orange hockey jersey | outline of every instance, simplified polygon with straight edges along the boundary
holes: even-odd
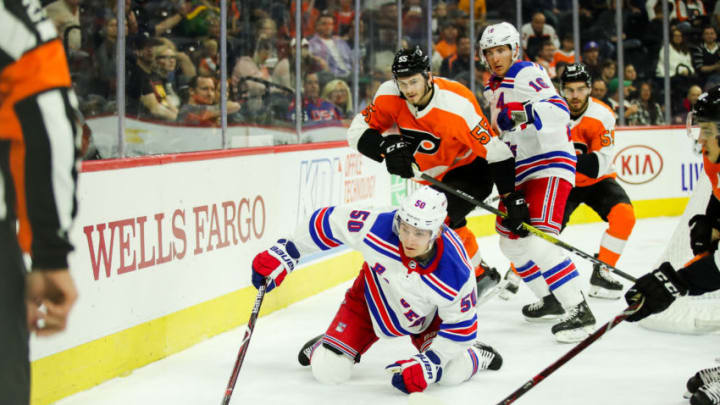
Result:
[[[433,77],[434,93],[428,105],[420,110],[402,97],[394,80],[387,81],[380,86],[372,103],[360,114],[356,115],[348,131],[349,145],[356,149],[360,138],[367,129],[371,128],[383,133],[397,127],[396,131],[416,145],[414,157],[421,171],[440,180],[450,169],[471,163],[476,157],[481,157],[491,163],[507,160],[512,157],[509,147],[494,134],[472,93],[460,83],[448,79]]]
[[[588,106],[586,110],[581,116],[571,120],[571,136],[577,155],[596,153],[598,160],[598,178],[590,177],[578,171],[576,173],[576,187],[587,187],[609,177],[617,177],[612,163],[614,144],[615,115],[609,106],[594,98],[590,97],[588,101]]]

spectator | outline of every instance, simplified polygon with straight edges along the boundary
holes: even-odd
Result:
[[[556,75],[556,70],[554,61],[554,56],[556,48],[552,42],[546,39],[540,46],[539,51],[535,59],[535,62],[542,66],[546,71],[551,79],[555,79]]]
[[[231,78],[232,87],[235,95],[244,99],[251,111],[261,110],[264,96],[269,90],[268,85],[272,80],[272,69],[275,65],[272,63],[267,63],[270,57],[272,48],[270,39],[262,38],[257,41],[253,57],[243,56],[238,59],[232,71]]]
[[[448,58],[449,57],[457,52],[458,29],[451,21],[446,21],[441,24],[440,39],[435,45],[435,51],[439,54],[442,59]]]
[[[349,33],[352,37],[351,29],[354,25],[354,21],[355,13],[353,0],[339,0],[337,9],[334,11],[334,15],[337,25],[335,29],[335,35],[345,38]]]
[[[315,2],[314,0],[301,0],[301,28],[303,37],[309,37],[314,34],[317,21],[320,15],[319,10],[314,6]],[[293,0],[290,4],[290,28],[289,33],[292,38],[296,35],[295,21],[297,0]]]
[[[204,37],[209,35],[217,38],[217,35],[212,35],[212,25],[219,21],[220,10],[217,5],[205,0],[193,0],[189,11],[185,10],[187,16],[181,20],[177,26],[178,33],[183,36],[190,37]]]
[[[409,37],[412,42],[419,42],[427,35],[426,20],[424,17],[424,11],[420,1],[422,0],[403,0],[403,12],[402,19],[403,35]]]
[[[626,90],[626,97],[630,99],[635,99],[639,96],[638,83],[638,77],[637,72],[634,65],[630,63],[626,63],[624,70],[624,80],[630,83],[625,86]]]
[[[698,85],[691,85],[687,91],[686,97],[679,103],[673,103],[672,120],[674,124],[685,124],[687,115],[694,105],[699,97],[703,93],[702,88]]]
[[[324,122],[339,121],[341,117],[339,109],[329,101],[320,97],[320,92],[319,81],[317,73],[304,73],[303,82],[302,109],[304,123],[317,123]],[[296,115],[295,100],[289,106],[289,119],[294,122]]]
[[[546,23],[546,18],[542,11],[537,11],[532,16],[531,22],[524,24],[521,28],[520,32],[522,44],[524,51],[524,55],[530,60],[534,60],[540,50],[540,46],[544,41],[548,40],[552,42],[556,49],[560,46],[559,40],[554,28],[550,25]]]
[[[276,40],[278,35],[278,31],[276,22],[269,18],[262,18],[257,21],[256,40],[265,39]]]
[[[618,82],[616,81],[608,85],[608,92],[610,95],[608,99],[609,105],[614,111],[617,117],[619,117],[619,111],[620,107],[619,96],[619,89]],[[624,111],[624,115],[626,123],[630,121],[637,114],[639,109],[638,105],[631,104],[627,99],[623,99]]]
[[[180,100],[175,89],[178,88],[174,81],[174,77],[177,66],[177,55],[173,46],[163,45],[154,48],[154,60],[153,71],[159,78],[162,82],[166,94],[165,97],[168,104],[177,109],[180,105]]]
[[[191,78],[197,75],[197,70],[194,63],[186,53],[177,51],[177,47],[170,39],[163,37],[159,37],[158,40],[165,46],[171,48],[175,55],[174,60],[175,67],[174,71],[169,74],[169,82],[172,83],[174,89],[179,89],[185,87]]]
[[[316,33],[309,40],[309,47],[310,53],[328,62],[329,69],[332,74],[337,77],[349,77],[352,70],[352,63],[351,50],[347,42],[336,36],[333,36],[334,26],[334,17],[328,14],[324,14],[317,18],[315,29]]]
[[[116,98],[116,88],[117,84],[116,75],[116,43],[118,31],[117,26],[118,23],[116,17],[108,19],[100,33],[102,37],[102,41],[94,53],[95,76],[94,83],[94,93],[102,95],[107,100]]]
[[[609,85],[616,76],[617,65],[615,61],[611,59],[604,60],[601,65],[600,78],[606,82]]]
[[[610,102],[607,96],[608,89],[607,84],[603,79],[597,78],[598,79],[593,79],[591,91],[591,96],[601,101],[609,106]]]
[[[561,44],[561,48],[556,50],[553,56],[553,65],[557,66],[558,62],[562,62],[566,64],[570,64],[575,63],[576,59],[574,51],[574,38],[572,33],[566,33],[562,38]]]
[[[173,66],[175,55],[171,48],[162,45],[153,47],[153,53],[154,61],[151,72],[146,81],[141,84],[140,102],[138,116],[169,121],[176,121],[178,110],[172,101],[172,95],[168,90],[166,83],[166,77],[162,76]]]
[[[484,25],[486,19],[487,11],[486,0],[475,0],[474,3],[475,8],[474,13],[475,22]],[[459,0],[457,5],[458,9],[466,13],[470,14],[470,0]]]
[[[637,107],[637,113],[632,115],[627,122],[628,125],[635,126],[660,125],[664,125],[664,118],[662,109],[659,104],[655,101],[652,91],[652,85],[648,82],[644,82],[640,84],[639,97],[631,103]]]
[[[686,76],[691,76],[694,72],[691,56],[683,34],[678,28],[672,28],[670,34],[671,36],[669,50],[669,74],[671,78],[677,75]],[[660,77],[664,77],[665,73],[664,54],[664,49],[660,49],[656,71],[656,76]]]
[[[220,125],[221,110],[219,106],[216,102],[215,83],[213,77],[194,76],[189,83],[189,94],[187,103],[182,106],[178,114],[178,121],[184,124],[208,126],[216,126]],[[240,110],[240,105],[233,101],[227,101],[227,115],[235,113]]]
[[[211,77],[216,77],[219,73],[219,61],[218,44],[216,38],[206,38],[201,43],[201,58],[198,64],[198,74],[202,76]]]
[[[45,8],[48,18],[52,21],[56,28],[58,35],[64,44],[68,45],[69,50],[78,51],[82,46],[81,30],[77,29],[67,30],[71,27],[80,27],[80,0],[57,0],[47,5]],[[67,33],[68,37],[64,37]]]
[[[583,50],[582,61],[586,66],[593,79],[600,78],[601,70],[600,60],[599,55],[599,44],[594,41],[589,41],[583,46]]]
[[[443,60],[439,71],[441,76],[448,78],[453,78],[462,72],[470,70],[470,55],[471,43],[470,38],[465,35],[463,35],[458,38],[457,45],[457,51],[452,55],[444,59]]]
[[[153,59],[153,48],[164,44],[159,39],[151,38],[141,35],[136,40],[135,58],[134,62],[128,64],[128,68],[126,74],[126,87],[125,91],[127,100],[127,108],[126,110],[129,115],[138,116],[140,108],[140,99],[143,94],[147,94],[148,89],[152,89],[150,82],[154,60]]]
[[[441,26],[441,22],[446,20],[448,16],[447,4],[443,1],[439,1],[441,2],[434,3],[431,23],[431,27],[433,35],[439,35],[439,30]],[[476,5],[480,2],[476,1]]]
[[[702,35],[702,43],[693,49],[692,54],[692,59],[693,67],[697,73],[701,85],[706,89],[714,87],[720,83],[720,48],[717,41],[717,33],[714,27],[708,25],[703,28]]]
[[[321,98],[326,99],[335,105],[339,109],[340,117],[344,119],[352,118],[354,115],[351,91],[347,83],[341,79],[333,79],[325,85],[321,94]]]
[[[272,74],[272,81],[277,84],[291,89],[295,89],[295,62],[296,42],[294,37],[290,42],[289,47],[289,57],[286,57],[279,61]],[[327,62],[313,55],[309,51],[309,42],[304,37],[301,41],[301,70],[302,74],[306,72],[315,73],[328,70]]]

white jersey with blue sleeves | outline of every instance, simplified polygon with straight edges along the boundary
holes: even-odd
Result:
[[[554,176],[562,178],[574,185],[576,159],[569,128],[570,119],[569,110],[566,103],[557,93],[545,70],[536,63],[521,61],[513,64],[503,78],[493,76],[485,87],[484,96],[490,102],[492,126],[497,129],[497,116],[507,103],[524,103],[528,119],[514,128],[500,134],[500,138],[509,145],[516,159],[516,185],[521,184],[527,180]]]
[[[436,241],[436,254],[425,266],[404,256],[397,235],[391,230],[395,211],[376,211],[337,206],[322,208],[314,212],[308,222],[300,225],[290,239],[297,245],[300,256],[346,244],[362,254],[365,262],[362,271],[365,299],[372,321],[376,335],[382,338],[418,334],[426,330],[437,314],[442,321],[437,335],[429,346],[446,362],[469,347],[477,336],[476,294],[473,268],[458,236],[446,226]]]

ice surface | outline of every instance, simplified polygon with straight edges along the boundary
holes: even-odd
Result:
[[[316,382],[308,368],[301,367],[297,361],[298,350],[310,338],[323,332],[331,320],[349,283],[344,284],[259,319],[232,398],[232,404],[332,405],[347,404],[367,405],[408,404],[408,397],[393,388],[384,367],[394,361],[412,355],[414,350],[407,337],[380,341],[367,352],[354,370],[352,379],[347,384],[328,386]],[[687,379],[699,369],[716,365],[713,360],[720,355],[720,336],[716,334],[697,336],[667,334],[645,330],[635,324],[621,323],[518,400],[517,404],[555,405],[688,404],[682,397]],[[138,404],[219,404],[235,361],[243,328],[238,328],[200,343],[182,352],[134,371],[129,376],[117,378],[59,401],[57,405]],[[495,298],[478,309],[479,339],[494,346],[505,357],[502,370],[481,372],[469,381],[455,387],[431,386],[426,392],[448,404],[496,404],[574,346],[556,343],[550,331],[551,324],[531,324],[522,319],[520,306],[535,300],[533,294],[523,285],[516,297],[509,301]],[[678,218],[639,219],[617,268],[638,277],[650,270],[675,227]],[[596,251],[605,223],[570,226],[560,238],[589,253]],[[479,238],[480,247],[486,261],[504,273],[508,263],[497,247],[497,236]],[[610,301],[588,298],[600,326],[626,307],[624,300]],[[580,271],[582,286],[587,287],[592,265],[581,258],[572,257]]]

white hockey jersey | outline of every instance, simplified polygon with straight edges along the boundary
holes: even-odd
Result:
[[[484,95],[491,107],[491,121],[497,129],[497,116],[507,103],[523,103],[529,120],[512,129],[501,133],[500,138],[509,145],[516,159],[516,186],[533,178],[557,177],[562,178],[574,185],[576,160],[574,149],[570,136],[569,124],[570,120],[567,104],[557,93],[548,75],[540,65],[530,62],[521,61],[513,64],[503,78],[492,76],[484,90]]]
[[[425,267],[404,255],[398,237],[391,231],[395,211],[377,212],[338,206],[321,208],[314,212],[307,224],[300,224],[290,239],[296,244],[301,256],[343,245],[347,245],[362,253],[365,262],[360,275],[364,280],[366,306],[370,312],[376,336],[384,338],[418,334],[426,330],[437,314],[442,321],[438,333],[429,347],[439,355],[444,364],[471,345],[477,335],[476,290],[473,268],[459,238],[453,231],[446,227],[438,238],[435,257]]]

